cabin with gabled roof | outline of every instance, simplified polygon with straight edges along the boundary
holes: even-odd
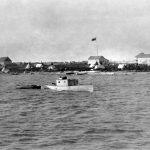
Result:
[[[90,56],[88,59],[88,63],[90,67],[92,67],[96,65],[101,65],[105,66],[105,65],[109,64],[109,60],[105,58],[102,56]]]
[[[0,57],[0,65],[2,65],[3,66],[12,64],[12,60],[8,57]]]
[[[150,54],[140,53],[136,56],[135,55],[137,63],[139,64],[143,64],[150,65]]]

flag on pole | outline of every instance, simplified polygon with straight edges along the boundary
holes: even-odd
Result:
[[[92,38],[91,41],[96,41],[96,37],[94,38]]]

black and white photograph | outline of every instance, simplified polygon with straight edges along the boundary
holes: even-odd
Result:
[[[150,150],[150,0],[0,0],[0,150]]]

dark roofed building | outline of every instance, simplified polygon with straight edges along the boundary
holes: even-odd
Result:
[[[137,58],[150,58],[150,54],[139,53],[136,57]]]
[[[0,64],[3,66],[7,65],[12,64],[12,60],[8,57],[0,57]]]
[[[109,62],[110,61],[102,56],[90,56],[88,59],[88,63],[90,66],[91,67],[95,65],[95,64],[99,65],[99,64],[104,66],[108,64]]]

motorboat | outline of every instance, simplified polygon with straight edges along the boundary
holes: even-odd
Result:
[[[64,77],[60,77],[57,81],[56,79],[56,82],[51,84],[52,85],[45,85],[45,89],[46,88],[57,91],[84,91],[93,92],[93,85],[80,85],[78,81],[78,79],[68,79],[65,75]]]

